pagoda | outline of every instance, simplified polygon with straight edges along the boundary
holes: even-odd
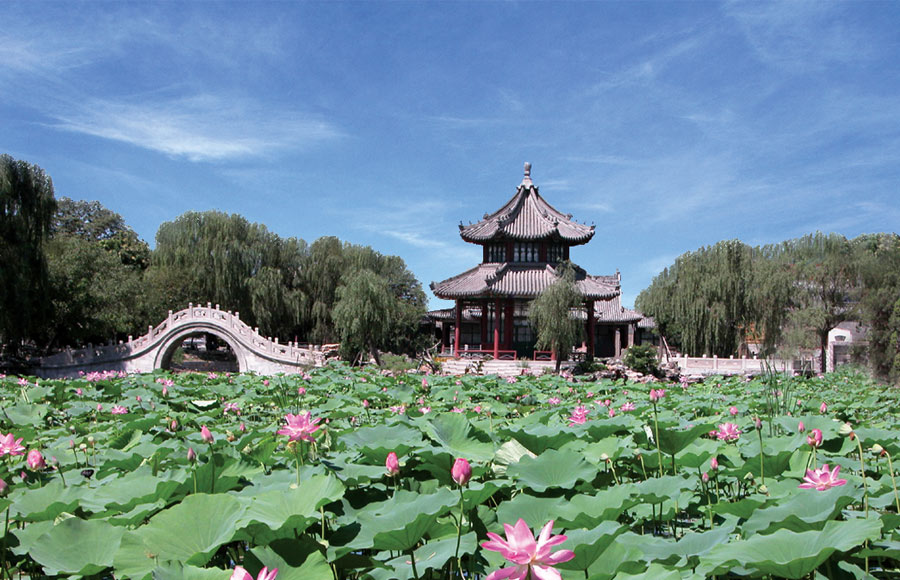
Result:
[[[552,358],[551,353],[533,351],[536,337],[527,317],[529,302],[558,279],[557,266],[570,258],[570,248],[590,242],[595,232],[595,226],[574,222],[571,214],[560,213],[544,199],[531,178],[531,165],[525,162],[524,177],[512,198],[494,213],[485,215],[478,223],[459,226],[462,240],[483,247],[483,262],[467,271],[438,283],[431,282],[432,292],[439,298],[456,301],[454,308],[429,312],[429,316],[439,328],[444,351],[456,355],[489,355],[496,359],[515,359],[519,357]],[[584,310],[572,314],[585,321],[587,341],[579,349],[581,353],[596,356],[619,356],[624,343],[632,345],[641,314],[619,306],[621,275],[595,276],[575,265],[575,286],[584,298]]]

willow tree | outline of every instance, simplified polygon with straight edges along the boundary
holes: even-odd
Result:
[[[876,234],[863,236],[853,240],[860,266],[861,291],[859,305],[861,318],[868,328],[867,339],[867,349],[868,361],[875,375],[880,378],[892,381],[896,384],[900,383],[900,237],[896,234]]]
[[[787,318],[787,325],[795,331],[795,336],[812,338],[813,342],[803,342],[802,346],[814,345],[820,352],[820,371],[825,372],[829,332],[842,322],[855,319],[858,315],[857,305],[860,287],[859,266],[851,245],[846,238],[838,234],[825,234],[817,232],[784,243],[780,258],[782,266],[792,278],[791,303]]]
[[[44,329],[50,313],[50,305],[46,295],[48,277],[44,246],[49,234],[56,203],[51,179],[41,168],[5,154],[0,156],[0,345],[18,352],[24,339],[35,339]]]
[[[239,215],[211,211],[202,213],[190,212],[160,226],[156,238],[156,248],[152,255],[148,278],[155,294],[155,310],[159,316],[176,305],[184,306],[189,302],[212,302],[230,310],[239,311],[242,319],[252,325],[258,325],[263,333],[275,336],[291,336],[300,331],[298,327],[302,299],[301,270],[306,250],[305,241],[292,239],[284,240],[267,229],[264,225],[250,222]]]
[[[556,373],[560,371],[562,360],[568,359],[573,346],[582,340],[584,330],[582,322],[573,314],[584,307],[584,298],[575,286],[575,272],[570,263],[565,262],[558,269],[558,278],[532,301],[529,308],[529,320],[536,332],[536,348],[554,351],[556,355]]]
[[[755,320],[752,292],[753,270],[753,254],[751,248],[738,240],[729,240],[679,256],[673,265],[654,278],[650,286],[638,295],[635,306],[645,314],[654,318],[662,334],[668,337],[684,351],[695,356],[701,354],[725,356],[735,354]]]
[[[337,300],[332,314],[336,328],[341,340],[342,350],[353,358],[359,354],[367,352],[371,354],[377,364],[381,364],[379,351],[390,340],[392,323],[396,319],[397,309],[397,300],[392,294],[386,279],[369,270],[361,270],[350,274],[342,285],[336,289]]]

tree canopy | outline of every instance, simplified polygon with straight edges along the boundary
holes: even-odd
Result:
[[[536,332],[536,348],[553,350],[556,355],[556,371],[559,372],[561,361],[567,359],[573,346],[581,340],[584,330],[582,322],[572,313],[584,308],[583,297],[576,287],[574,269],[570,263],[564,262],[558,269],[558,279],[542,291],[529,307],[529,319]]]
[[[45,331],[50,318],[50,305],[46,295],[48,276],[44,246],[49,236],[54,211],[56,206],[52,181],[41,168],[5,154],[0,156],[0,345],[15,355],[22,349],[22,340],[40,337]]]

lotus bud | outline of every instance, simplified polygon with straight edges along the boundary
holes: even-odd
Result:
[[[196,462],[197,458],[197,454],[196,453],[191,446],[189,449],[187,453],[187,458],[190,463]]]
[[[824,402],[822,402],[820,406],[820,412],[823,414],[827,412],[828,407],[826,403]]]
[[[85,443],[81,443],[80,445],[79,443],[79,450],[83,452],[86,452],[87,448],[87,446]]]
[[[731,406],[729,409],[729,413],[733,416],[735,416],[738,414],[738,410],[736,406]]]
[[[75,448],[75,444],[74,440],[70,439],[69,444],[70,449],[74,449]]]
[[[400,471],[400,467],[398,458],[395,452],[390,452],[386,459],[385,465],[388,475],[392,477],[398,475]]]
[[[849,436],[852,438],[854,434],[852,426],[848,423],[843,423],[839,429],[839,434],[842,436]]]
[[[246,427],[244,422],[241,422],[239,426],[239,429],[242,433],[246,431]]]
[[[719,466],[719,464],[717,459],[715,456],[711,458],[710,463],[710,469],[714,471],[718,470]]]
[[[36,471],[43,469],[47,466],[46,465],[45,461],[40,451],[36,449],[33,449],[28,452],[26,462],[29,468]]]
[[[708,483],[709,479],[709,474],[706,472],[705,471],[702,475],[702,479],[703,483]]]
[[[802,433],[803,432],[805,431],[805,426],[802,420],[798,424],[798,432]]]
[[[608,454],[604,453],[602,453],[599,458],[600,458],[601,461],[606,462],[610,461]]]
[[[305,395],[307,391],[306,392],[306,388],[301,386],[301,387],[298,388],[298,395],[301,396]]]
[[[768,495],[768,489],[766,485],[760,485],[758,489],[759,493],[766,495]]]
[[[3,496],[7,494],[9,487],[7,483],[1,477],[0,480],[0,496]]]
[[[457,458],[451,470],[451,476],[454,481],[461,486],[465,486],[470,480],[472,473],[471,467],[468,461],[464,458]]]
[[[873,454],[877,455],[884,456],[886,453],[885,449],[879,444],[875,443],[870,449]]]
[[[204,424],[201,428],[201,437],[204,442],[212,444],[214,441],[214,437]]]
[[[755,429],[757,430],[761,430],[762,428],[762,421],[758,418],[760,417],[755,417],[754,420]]]

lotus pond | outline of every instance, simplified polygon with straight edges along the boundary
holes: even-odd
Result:
[[[0,557],[3,577],[180,578],[227,579],[239,565],[251,573],[278,568],[277,580],[452,578],[688,578],[896,578],[900,572],[900,505],[893,468],[900,449],[900,389],[880,386],[852,373],[819,378],[711,379],[693,385],[581,381],[577,377],[392,375],[333,365],[304,375],[281,377],[201,374],[93,375],[69,381],[0,377],[3,541]],[[550,556],[530,544],[530,561],[492,547],[488,534],[534,533],[553,521],[538,541],[573,554]]]

